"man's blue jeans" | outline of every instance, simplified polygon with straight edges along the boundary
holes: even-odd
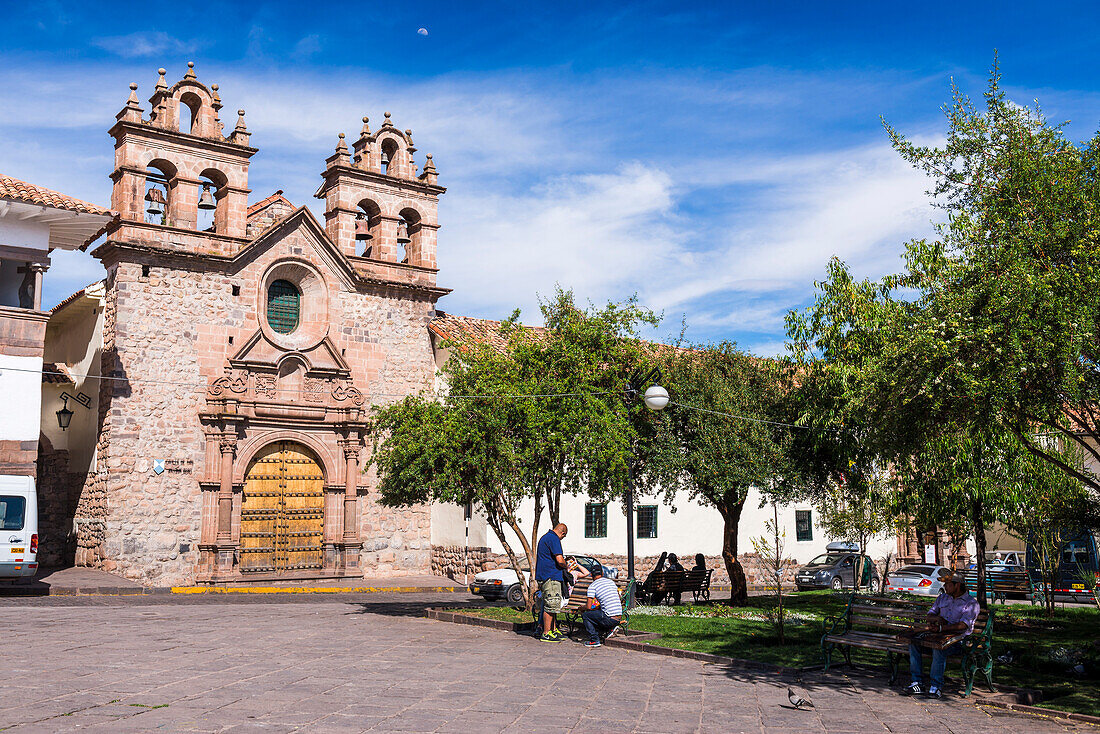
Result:
[[[582,613],[582,618],[590,640],[594,642],[598,642],[603,634],[608,633],[621,623],[610,616],[599,608],[584,610]]]
[[[932,662],[930,672],[931,686],[942,691],[944,684],[944,675],[948,657],[962,654],[961,644],[957,643],[943,650],[932,649]],[[920,647],[916,642],[910,642],[910,666],[911,682],[919,685],[922,681],[922,668],[923,664],[922,657],[925,648]]]

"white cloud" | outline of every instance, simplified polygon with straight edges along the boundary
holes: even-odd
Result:
[[[193,40],[187,41],[173,37],[162,31],[142,31],[124,35],[96,38],[92,42],[96,47],[123,58],[137,58],[157,56],[167,56],[183,53],[192,53],[199,48],[199,44]]]

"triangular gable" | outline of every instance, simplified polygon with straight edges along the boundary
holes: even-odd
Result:
[[[340,354],[336,346],[327,336],[317,345],[309,349],[289,351],[270,342],[263,334],[261,330],[257,330],[229,360],[230,365],[237,368],[259,368],[275,369],[288,354],[295,354],[301,356],[307,364],[309,373],[320,373],[346,377],[350,376],[350,367]]]
[[[298,208],[293,214],[273,224],[240,250],[230,261],[234,270],[239,270],[258,256],[277,244],[293,230],[298,229],[304,232],[322,261],[331,271],[337,275],[350,291],[356,287],[357,277],[354,269],[346,257],[327,236],[323,228],[309,210],[304,206]]]

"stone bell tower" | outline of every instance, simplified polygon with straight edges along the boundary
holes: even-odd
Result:
[[[342,133],[334,154],[327,159],[323,183],[315,195],[326,200],[325,225],[327,236],[356,264],[381,279],[435,286],[438,198],[446,189],[437,184],[438,174],[431,155],[427,155],[423,171],[418,173],[411,129],[402,131],[394,126],[387,111],[378,132],[371,133],[368,118],[364,117],[360,135],[349,152]]]
[[[195,77],[194,64],[190,62],[184,78],[168,88],[163,68],[150,101],[150,113],[146,120],[136,94],[137,84],[130,84],[131,94],[109,133],[115,140],[115,169],[113,175],[112,205],[121,215],[124,230],[119,237],[126,239],[152,239],[166,245],[170,238],[164,230],[198,231],[201,210],[214,212],[212,224],[203,228],[202,235],[213,235],[223,254],[236,249],[229,238],[243,238],[246,233],[249,159],[257,152],[250,145],[243,110],[239,110],[235,128],[226,136],[219,115],[222,105],[216,84],[208,88]],[[192,238],[181,236],[171,240],[176,247],[191,248],[199,246]],[[200,247],[208,252],[209,242]]]

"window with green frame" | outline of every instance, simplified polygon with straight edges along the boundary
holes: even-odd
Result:
[[[294,331],[298,325],[300,310],[300,292],[291,282],[284,280],[277,280],[272,282],[268,289],[267,316],[268,323],[275,332],[282,334],[288,334]]]
[[[795,510],[796,541],[809,541],[813,540],[813,536],[812,527],[813,529],[811,510]]]
[[[585,538],[603,538],[607,537],[607,503],[587,503],[585,510]]]
[[[643,505],[638,507],[637,512],[637,538],[658,538],[657,512],[658,505]]]

